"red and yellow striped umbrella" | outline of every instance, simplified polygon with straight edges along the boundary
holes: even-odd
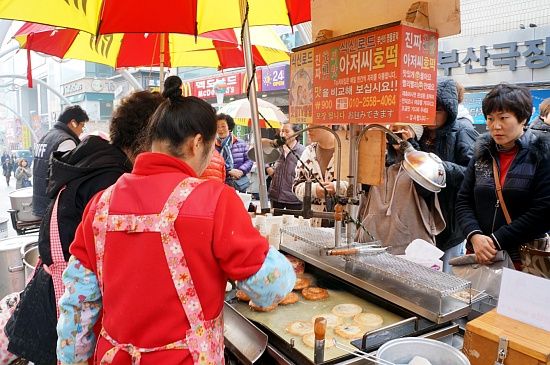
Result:
[[[161,40],[164,39],[164,55],[163,65],[169,67],[197,66],[224,69],[244,66],[243,51],[240,44],[240,30],[229,29],[210,32],[199,37],[181,34],[168,34],[163,37],[158,33],[131,33],[103,35],[96,37],[88,33],[72,29],[56,28],[50,26],[26,22],[17,32],[14,37],[23,48],[44,54],[66,59],[77,59],[105,64],[117,68],[122,67],[161,66]],[[251,29],[252,51],[255,65],[261,66],[289,60],[288,52],[284,44],[275,32],[269,27],[255,27]]]
[[[237,28],[241,27],[244,10],[248,8],[248,21],[250,26],[267,25],[294,25],[310,20],[310,0],[157,0],[153,1],[147,0],[1,0],[0,5],[0,18],[26,21],[82,30],[92,34],[131,33],[177,33],[197,35],[214,30]]]

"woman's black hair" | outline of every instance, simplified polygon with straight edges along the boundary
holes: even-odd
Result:
[[[147,128],[150,119],[157,108],[164,100],[158,92],[142,91],[137,91],[122,99],[121,103],[115,110],[112,117],[110,125],[110,143],[115,146],[135,156],[143,151],[151,149],[146,141],[146,136],[144,132]]]
[[[505,83],[501,83],[493,88],[485,97],[482,102],[482,110],[485,117],[494,112],[508,112],[513,113],[520,123],[524,121],[529,121],[533,110],[532,96],[528,88],[523,86],[513,85]]]
[[[232,117],[229,115],[223,113],[219,113],[216,117],[217,122],[218,121],[221,120],[225,120],[227,123],[229,131],[232,132],[235,126],[235,123]]]
[[[178,94],[179,92],[179,97],[180,95],[181,97],[182,93],[181,87],[183,83],[180,77],[176,76],[169,76],[164,82],[164,86],[162,94],[163,97],[168,98],[168,95]]]
[[[215,137],[217,128],[216,113],[213,107],[202,99],[193,96],[181,97],[181,90],[172,88],[164,90],[167,98],[159,107],[154,114],[151,119],[148,130],[148,134],[151,142],[156,141],[163,141],[168,142],[168,148],[170,153],[174,156],[179,157],[183,155],[180,147],[188,138],[192,138],[198,134],[202,135],[204,143],[212,142]]]

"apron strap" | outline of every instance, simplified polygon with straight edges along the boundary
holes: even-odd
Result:
[[[176,289],[181,303],[192,329],[198,328],[203,326],[204,318],[204,313],[195,288],[184,253],[175,228],[174,223],[184,202],[194,189],[205,180],[194,178],[188,178],[178,184],[168,199],[163,209],[160,214],[162,220],[170,223],[161,226],[161,237],[166,258],[174,285]]]
[[[178,340],[167,345],[151,348],[144,348],[135,346],[131,344],[120,344],[109,335],[104,328],[101,331],[100,335],[108,341],[113,347],[104,354],[99,364],[104,365],[111,364],[118,351],[122,350],[128,353],[131,357],[132,365],[140,365],[142,353],[147,353],[159,351],[188,349],[186,340]]]
[[[159,232],[166,259],[175,289],[191,328],[188,332],[192,333],[192,341],[202,339],[206,329],[216,324],[221,332],[221,345],[223,350],[223,326],[221,322],[221,316],[215,321],[211,323],[206,323],[203,312],[175,227],[175,222],[184,203],[193,190],[205,180],[194,178],[186,178],[178,184],[168,198],[160,214],[140,215],[109,215],[109,205],[114,185],[105,191],[98,202],[94,219],[94,224],[98,280],[103,293],[102,269],[105,245],[106,231],[144,232]],[[182,349],[188,348],[188,338],[173,343],[162,347],[148,349],[144,348],[139,348],[131,344],[120,344],[110,337],[103,327],[102,336],[110,342],[113,347],[105,353],[99,365],[110,364],[116,354],[120,350],[126,351],[132,358],[132,365],[140,365],[141,353],[164,350],[175,348]],[[193,348],[191,352],[196,355],[197,349]]]
[[[67,262],[65,260],[59,233],[58,212],[58,204],[61,193],[66,189],[62,186],[56,197],[50,219],[50,249],[52,261],[52,265],[44,265],[44,270],[51,275],[53,283],[55,295],[57,318],[59,318],[59,309],[58,302],[63,293],[65,288],[62,279],[62,275],[67,266]]]

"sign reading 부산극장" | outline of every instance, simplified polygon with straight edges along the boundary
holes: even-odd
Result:
[[[353,34],[297,51],[291,55],[291,68],[289,102],[290,122],[297,123],[337,124],[347,123],[368,124],[373,123],[392,124],[396,123],[417,124],[433,124],[435,116],[437,73],[437,33],[399,24],[363,32]]]

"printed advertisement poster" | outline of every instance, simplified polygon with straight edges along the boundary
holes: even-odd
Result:
[[[305,50],[294,52],[291,56],[291,71],[289,97],[289,112],[290,116],[289,121],[295,124],[312,123],[313,77],[313,59],[314,49],[310,48]]]
[[[437,71],[437,37],[435,33],[403,25],[397,25],[359,34],[312,47],[296,54],[296,60],[291,62],[291,80],[290,117],[292,121],[295,116],[294,112],[305,110],[305,105],[311,102],[312,122],[319,124],[345,124],[349,123],[364,124],[376,123],[383,124],[405,123],[410,124],[434,124],[435,110]],[[303,55],[312,50],[312,64],[308,63],[310,57]],[[310,88],[306,88],[312,82],[311,94],[304,92]]]

